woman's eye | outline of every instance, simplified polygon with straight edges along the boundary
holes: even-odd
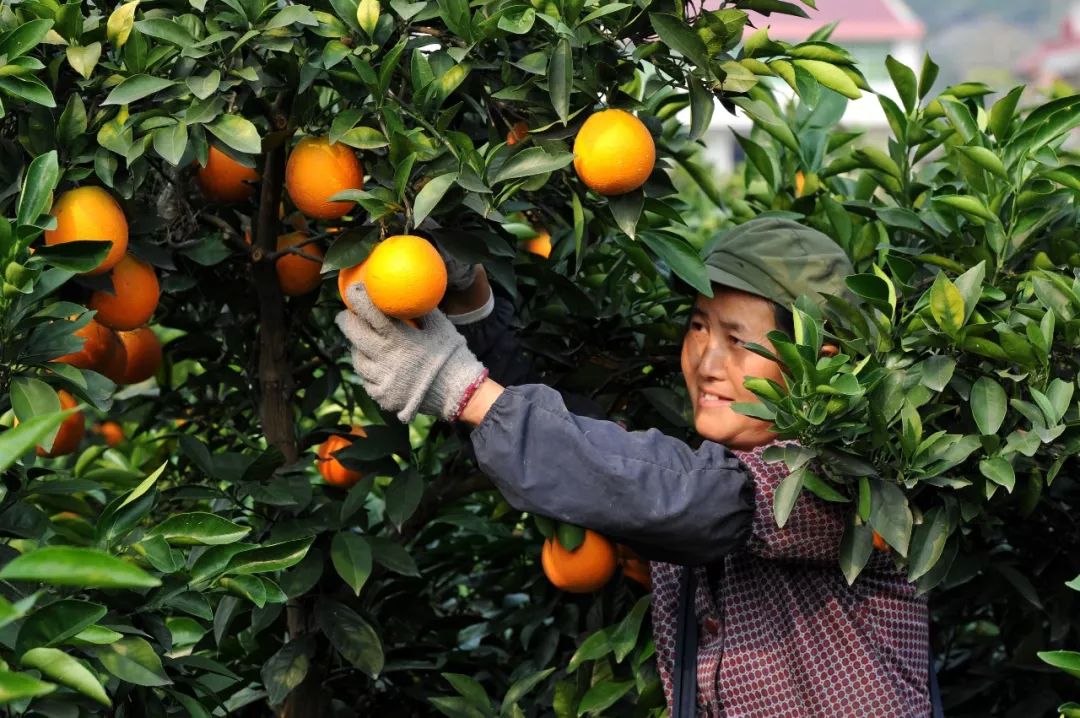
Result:
[[[704,323],[697,321],[693,321],[690,325],[691,331],[702,331],[704,328]]]

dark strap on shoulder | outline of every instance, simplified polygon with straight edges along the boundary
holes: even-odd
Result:
[[[937,677],[935,666],[935,658],[931,647],[929,653],[929,662],[930,696],[933,718],[944,718],[944,712]]]
[[[695,611],[696,573],[692,567],[683,567],[680,577],[673,675],[673,710],[670,718],[695,718],[697,709],[697,623]]]

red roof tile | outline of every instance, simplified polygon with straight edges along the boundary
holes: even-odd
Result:
[[[901,0],[816,0],[817,10],[801,4],[798,0],[791,0],[807,12],[809,19],[787,15],[773,14],[766,17],[754,12],[748,13],[755,27],[770,26],[769,36],[773,39],[788,41],[801,41],[818,28],[835,21],[840,22],[830,38],[838,43],[851,42],[866,42],[921,39],[925,33],[925,27]],[[705,0],[704,10],[716,10],[723,4],[720,0]]]

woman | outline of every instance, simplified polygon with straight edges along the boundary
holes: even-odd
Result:
[[[926,605],[885,554],[876,554],[853,586],[848,586],[836,562],[848,508],[802,493],[782,530],[773,519],[773,494],[787,472],[783,463],[764,463],[761,452],[778,442],[768,422],[733,412],[731,403],[757,401],[742,381],[749,376],[783,381],[779,365],[747,349],[748,342],[771,346],[766,334],[778,327],[791,333],[789,308],[801,294],[821,302],[820,293],[844,294],[844,278],[854,271],[840,247],[827,236],[792,221],[754,219],[717,238],[705,255],[714,295],[696,297],[682,347],[681,364],[702,444],[696,449],[656,430],[629,432],[617,424],[571,413],[556,390],[539,384],[505,386],[494,380],[454,324],[486,342],[472,341],[482,357],[494,356],[502,366],[513,356],[506,310],[490,312],[494,301],[481,273],[457,282],[462,291],[447,300],[452,322],[439,311],[424,317],[420,330],[388,318],[373,307],[361,284],[350,289],[354,312],[341,312],[337,322],[353,345],[354,366],[372,399],[407,422],[419,411],[475,427],[471,437],[478,464],[515,508],[590,528],[621,542],[652,562],[654,631],[659,671],[673,718],[697,715],[756,718],[837,716],[920,717],[932,714],[928,686],[928,622]],[[836,355],[836,346],[824,345],[822,355]]]

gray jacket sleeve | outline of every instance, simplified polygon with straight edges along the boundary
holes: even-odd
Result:
[[[753,482],[737,458],[722,445],[705,441],[698,450],[657,430],[629,432],[613,422],[583,417],[569,412],[557,391],[544,385],[509,386],[471,435],[478,464],[514,508],[589,528],[631,547],[644,558],[688,565],[709,564],[746,544],[753,517]]]

